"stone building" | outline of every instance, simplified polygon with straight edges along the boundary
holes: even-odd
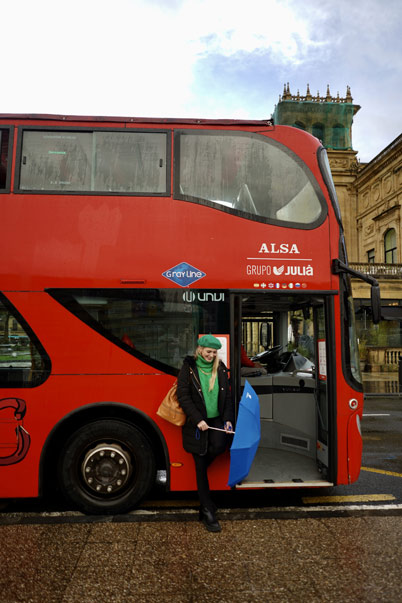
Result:
[[[402,239],[401,211],[402,201],[402,135],[400,135],[367,164],[360,166],[351,189],[351,196],[355,196],[357,201],[356,224],[358,258],[353,267],[372,275],[379,281],[380,285],[384,319],[376,329],[370,323],[368,305],[369,287],[363,283],[357,281],[353,283],[353,293],[356,305],[359,311],[357,315],[361,335],[367,343],[367,367],[374,371],[379,370],[396,370],[402,350]]]
[[[370,318],[370,286],[359,280],[352,280],[358,332],[366,371],[396,371],[402,347],[402,209],[402,134],[367,164],[357,162],[357,154],[352,145],[352,129],[353,119],[361,106],[354,104],[349,86],[344,97],[333,97],[328,86],[326,96],[312,95],[308,84],[305,96],[292,95],[287,83],[273,114],[274,122],[278,124],[290,125],[306,130],[320,139],[326,147],[342,214],[349,259],[351,267],[374,276],[380,284],[384,320],[377,326],[372,324]]]

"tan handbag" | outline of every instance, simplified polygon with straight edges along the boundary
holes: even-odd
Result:
[[[180,406],[177,397],[177,382],[176,381],[172,387],[169,390],[159,407],[157,411],[157,415],[177,426],[183,426],[186,421],[186,416],[184,412]]]

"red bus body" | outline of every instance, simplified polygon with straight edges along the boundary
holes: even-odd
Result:
[[[266,298],[274,308],[276,294],[284,305],[273,310],[272,325],[282,311],[290,317],[292,304],[311,295],[311,314],[322,312],[328,334],[321,337],[326,354],[319,359],[315,347],[316,369],[312,374],[328,414],[326,428],[329,456],[323,479],[306,483],[314,487],[351,483],[359,477],[362,447],[359,420],[362,416],[363,394],[350,369],[352,353],[348,352],[344,298],[348,297],[341,276],[332,272],[332,261],[340,257],[342,229],[317,157],[321,148],[319,141],[296,128],[273,126],[267,122],[93,118],[53,116],[0,115],[0,130],[8,133],[7,177],[0,192],[2,207],[2,252],[0,258],[1,292],[18,320],[35,335],[50,363],[41,384],[21,386],[14,375],[3,381],[0,404],[0,446],[1,498],[34,497],[59,476],[61,456],[74,432],[95,421],[121,421],[139,429],[156,457],[152,471],[163,471],[170,491],[196,490],[193,460],[182,448],[180,430],[155,414],[176,373],[153,367],[146,358],[116,344],[60,303],[57,292],[80,291],[76,299],[83,300],[89,290],[112,291],[115,300],[121,291],[201,291],[199,298],[220,290],[246,307],[250,296],[257,301]],[[176,197],[174,177],[178,168],[173,133],[186,130],[225,134],[233,132],[265,138],[290,151],[306,169],[325,202],[323,218],[317,226],[296,228],[255,219],[208,204]],[[163,132],[167,139],[168,193],[155,195],[39,190],[23,190],[19,183],[23,166],[22,132],[97,131]],[[238,403],[241,386],[234,301],[228,330],[230,367],[237,367],[237,379],[231,385]],[[165,274],[183,262],[205,275],[185,287],[174,282]],[[229,452],[211,466],[210,479],[212,489],[227,490]],[[283,484],[266,480],[263,484],[243,483],[239,487],[307,487],[296,478],[286,478]],[[108,506],[109,496],[103,492],[100,511],[121,510],[118,504]],[[97,502],[90,503],[86,492],[84,510],[97,513]],[[152,308],[147,301],[146,321],[150,320]],[[135,461],[128,461],[129,470],[135,473]],[[297,410],[291,410],[298,431]],[[105,296],[96,301],[105,305]],[[313,444],[320,448],[320,437]]]

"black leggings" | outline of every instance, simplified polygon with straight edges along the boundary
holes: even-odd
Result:
[[[212,500],[209,487],[208,474],[208,467],[218,455],[224,452],[228,445],[230,436],[222,432],[212,430],[208,430],[208,445],[206,455],[193,454],[194,461],[195,465],[198,493],[201,506],[213,511],[215,510],[215,505]],[[210,426],[214,427],[223,428],[223,423],[220,417],[216,417],[206,421]]]

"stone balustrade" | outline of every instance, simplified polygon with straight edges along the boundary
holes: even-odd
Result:
[[[373,263],[350,263],[349,266],[351,269],[376,277],[399,279],[402,279],[402,264]]]

